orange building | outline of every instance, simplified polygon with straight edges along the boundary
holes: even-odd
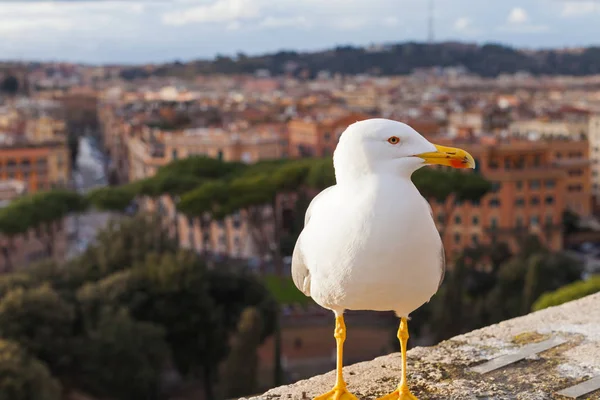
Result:
[[[556,140],[545,142],[549,145],[550,158],[555,165],[566,171],[566,207],[572,211],[582,216],[587,216],[592,214],[593,207],[592,202],[593,195],[592,176],[592,161],[590,158],[590,147],[587,140]]]
[[[28,192],[35,192],[41,190],[47,190],[53,187],[60,186],[64,186],[68,183],[69,175],[69,162],[68,151],[63,144],[50,145],[49,143],[42,145],[13,145],[4,147],[0,147],[0,179],[5,180],[18,180],[26,183]]]
[[[494,241],[506,242],[515,250],[525,234],[535,234],[552,250],[562,249],[562,213],[567,208],[582,215],[588,215],[591,211],[591,193],[589,185],[590,170],[586,155],[587,141],[560,142],[537,142],[513,141],[493,144],[469,143],[460,143],[452,140],[436,139],[434,141],[464,148],[474,156],[478,165],[476,173],[480,173],[493,183],[493,190],[477,204],[459,204],[455,206],[447,203],[432,205],[448,254],[452,254],[472,245]],[[566,152],[569,162],[557,158],[557,153]]]
[[[288,138],[289,150],[288,154],[293,158],[331,156],[337,144],[340,135],[349,125],[355,122],[369,118],[366,114],[350,113],[343,116],[335,118],[327,118],[319,119],[311,117],[293,119],[288,124]]]

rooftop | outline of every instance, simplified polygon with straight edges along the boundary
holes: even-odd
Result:
[[[562,396],[555,393],[570,387],[600,376],[600,293],[556,307],[550,308],[455,337],[432,347],[418,347],[410,350],[408,363],[409,383],[414,394],[421,400],[446,399],[509,399],[532,400],[577,398],[572,396]],[[399,352],[366,362],[360,363],[345,368],[344,373],[350,390],[360,399],[373,399],[392,392],[399,382],[401,365]],[[331,389],[335,378],[333,372],[293,384],[273,389],[262,395],[251,399],[265,399],[312,398]],[[476,372],[471,368],[484,364],[488,361],[503,356],[524,353],[528,351],[536,353],[485,373]],[[582,395],[586,399],[600,399],[600,390]],[[348,336],[352,335],[352,327],[348,325]]]

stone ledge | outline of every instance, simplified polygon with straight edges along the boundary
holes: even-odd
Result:
[[[418,347],[409,351],[409,381],[414,394],[421,400],[446,399],[512,399],[527,400],[560,399],[556,392],[600,374],[600,293],[579,300],[510,320],[462,335],[458,336],[432,347]],[[373,399],[393,391],[398,384],[401,368],[399,352],[344,368],[344,373],[350,390],[360,399]],[[469,368],[502,355],[513,353],[526,344],[541,341],[550,338],[565,338],[565,343],[539,354],[483,375],[470,371]],[[308,399],[330,390],[334,382],[334,371],[293,384],[273,389],[260,396],[251,398],[273,400],[290,398],[301,399],[304,393]],[[584,397],[586,399],[600,399],[600,392],[595,392]],[[353,333],[349,326],[348,335]]]

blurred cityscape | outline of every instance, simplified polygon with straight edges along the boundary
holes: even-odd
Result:
[[[450,43],[413,45],[422,50],[408,54],[407,45],[336,49],[315,54],[280,53],[266,57],[222,57],[212,62],[136,66],[94,66],[66,63],[0,62],[0,247],[0,354],[0,371],[8,371],[11,358],[24,349],[30,358],[20,377],[46,397],[25,397],[14,388],[14,399],[235,398],[331,370],[335,365],[332,316],[298,292],[289,278],[291,255],[310,198],[334,182],[331,159],[339,136],[351,122],[378,116],[406,122],[433,143],[463,147],[476,158],[477,170],[457,176],[464,184],[447,189],[442,183],[457,178],[456,173],[431,168],[414,181],[431,203],[445,246],[449,272],[439,294],[413,317],[411,345],[426,345],[539,308],[544,294],[568,285],[587,283],[586,293],[600,290],[596,274],[600,273],[600,63],[583,57],[599,50],[556,51],[554,69],[537,69],[522,60],[536,55],[503,47],[483,48]],[[346,365],[396,351],[396,318],[385,313],[350,312]],[[440,67],[421,51],[439,52],[444,47],[476,52],[484,60],[477,64],[466,56],[463,64]],[[338,62],[349,54],[370,57],[360,68]],[[440,310],[440,302],[456,310],[454,316]],[[387,68],[393,61],[411,68]],[[510,62],[521,53],[522,66]],[[113,370],[128,370],[117,378]],[[401,64],[399,48],[407,59]],[[572,74],[559,66],[569,64]]]

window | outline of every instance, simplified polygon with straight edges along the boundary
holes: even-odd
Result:
[[[224,151],[220,150],[219,149],[217,157],[219,161],[220,160],[223,160],[223,152]]]
[[[500,205],[500,200],[497,198],[492,198],[489,203],[490,207],[499,207]]]
[[[189,228],[193,228],[194,224],[193,218],[191,217],[186,218],[188,219],[188,224]]]
[[[525,201],[524,198],[518,198],[515,200],[515,204],[517,207],[521,207],[525,205]]]
[[[331,137],[331,133],[329,132],[325,132],[324,135],[324,139],[325,141],[329,141]]]
[[[454,236],[454,240],[456,244],[460,243],[461,239],[461,235],[458,233],[457,232]]]
[[[178,153],[177,149],[173,149],[172,152],[172,159],[175,160],[178,158]]]
[[[582,191],[582,185],[576,184],[578,185],[569,185],[568,187],[568,191],[571,192],[578,192]]]
[[[517,216],[516,219],[516,226],[517,228],[521,228],[523,225],[523,218],[521,216]]]
[[[498,162],[495,160],[491,160],[488,165],[489,165],[490,170],[491,169],[497,169],[498,167]]]
[[[545,181],[545,187],[548,188],[554,188],[556,183],[555,180],[551,179],[549,179]]]
[[[535,155],[534,158],[534,166],[536,167],[540,166],[541,162],[541,156],[539,155]]]
[[[539,217],[537,216],[531,216],[530,220],[530,224],[533,226],[535,226],[539,224]]]
[[[545,218],[545,222],[546,226],[552,226],[553,224],[553,216],[551,215],[547,215]]]
[[[579,176],[583,175],[583,170],[579,169],[574,169],[576,170],[570,170],[568,171],[568,175],[572,177],[575,176]]]
[[[479,223],[479,218],[477,216],[473,216],[472,220],[472,224],[474,225],[478,225]]]
[[[475,245],[477,245],[479,242],[478,236],[477,234],[473,234],[471,238],[472,239],[472,243]]]
[[[492,192],[498,192],[501,188],[502,185],[501,182],[498,182],[496,181],[492,183],[492,189],[491,187]]]
[[[239,213],[240,212],[238,212],[233,215],[233,226],[235,229],[239,229],[241,226],[241,217]]]
[[[444,220],[445,218],[443,214],[439,214],[437,217],[437,220],[439,224],[444,223]]]
[[[492,217],[490,220],[490,224],[492,228],[493,229],[497,228],[498,222],[496,217]]]
[[[530,204],[534,206],[536,206],[540,204],[540,198],[537,196],[533,196],[530,200]]]
[[[518,181],[514,184],[516,185],[516,189],[518,190],[522,190],[523,186],[523,182],[522,181]]]
[[[531,180],[530,182],[529,180],[529,185],[530,189],[539,189],[540,187],[540,181],[538,180]]]
[[[461,217],[457,215],[457,217],[456,215],[454,219],[455,223],[456,224],[461,224],[462,220],[461,222]]]
[[[505,158],[504,163],[504,168],[507,170],[511,169],[511,162],[510,158]]]
[[[554,203],[554,197],[552,196],[546,196],[545,200],[545,204],[550,205]]]

